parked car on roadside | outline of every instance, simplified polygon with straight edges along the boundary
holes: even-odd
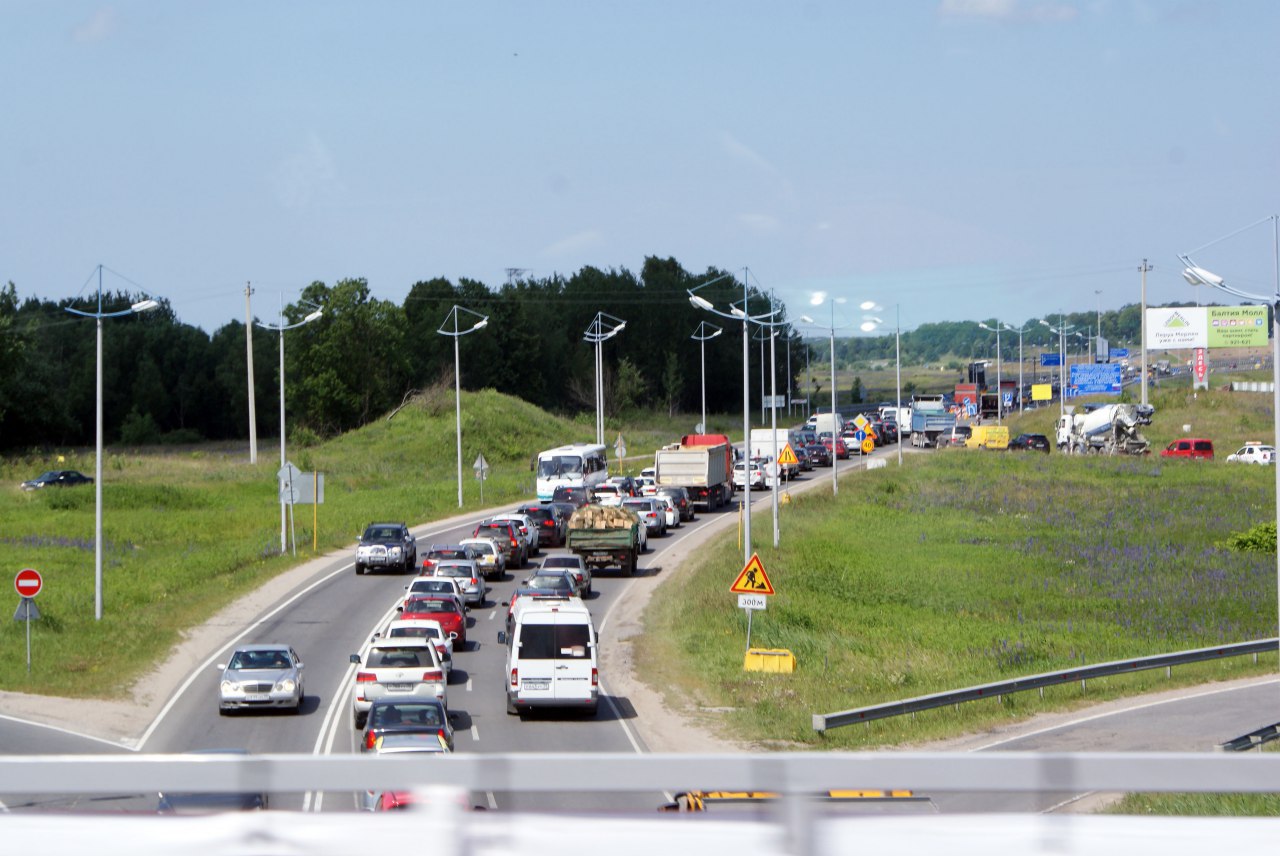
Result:
[[[1270,445],[1264,445],[1256,441],[1249,441],[1237,451],[1227,456],[1226,462],[1259,464],[1264,465],[1273,464],[1275,460],[1275,448]]]
[[[1023,433],[1010,440],[1008,444],[1008,451],[1038,451],[1048,454],[1050,450],[1050,442],[1046,435]]]
[[[22,490],[27,491],[35,490],[53,486],[73,486],[83,484],[93,484],[94,480],[77,471],[71,470],[48,471],[32,479],[22,482],[20,486]]]
[[[1170,443],[1161,453],[1161,457],[1170,458],[1182,458],[1206,460],[1212,460],[1214,456],[1214,450],[1212,440],[1205,438],[1180,438]]]

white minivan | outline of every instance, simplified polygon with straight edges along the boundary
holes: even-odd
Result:
[[[589,611],[579,597],[564,598],[532,598],[514,613],[510,632],[499,632],[498,642],[507,646],[507,663],[505,673],[508,714],[516,714],[534,707],[578,708],[591,717],[597,712],[599,684],[595,631]]]

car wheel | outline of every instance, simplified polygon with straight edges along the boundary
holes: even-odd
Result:
[[[364,728],[366,721],[366,715],[361,713],[358,711],[353,711],[353,726],[356,730],[360,730]]]
[[[363,575],[365,570],[364,566],[356,562],[355,567],[355,571],[356,575]]]
[[[514,700],[508,695],[506,706],[506,711],[508,715],[518,715],[519,711]]]
[[[298,699],[296,703],[290,710],[291,714],[297,715],[301,713],[302,705],[303,705],[304,695],[300,693]]]
[[[225,716],[229,715],[230,711],[228,708],[222,707],[220,706],[218,711],[220,716]]]

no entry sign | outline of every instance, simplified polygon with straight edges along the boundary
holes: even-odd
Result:
[[[34,597],[42,590],[42,578],[38,571],[31,569],[23,569],[16,575],[14,585],[18,594],[23,597]]]

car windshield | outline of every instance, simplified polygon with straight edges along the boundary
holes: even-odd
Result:
[[[559,568],[572,569],[577,569],[581,567],[581,561],[575,557],[561,556],[552,556],[546,558],[543,563],[543,569]]]
[[[229,664],[229,668],[235,670],[266,670],[285,669],[291,666],[287,652],[281,651],[261,650],[263,651],[240,651],[235,654]]]
[[[582,471],[582,457],[573,455],[558,455],[540,459],[538,465],[538,477],[549,478],[571,475],[579,475]]]
[[[390,725],[415,724],[438,728],[444,724],[440,707],[436,705],[401,703],[391,705],[376,705],[370,710],[369,723],[371,728],[385,727]]]
[[[433,665],[428,648],[422,647],[405,647],[403,648],[376,648],[370,651],[367,664],[368,668],[413,668]]]
[[[524,587],[533,590],[555,590],[571,588],[571,585],[562,573],[554,574],[536,575],[525,583]]]
[[[438,628],[427,626],[405,626],[392,628],[388,635],[391,638],[427,638],[432,639],[441,638],[442,634]]]
[[[482,556],[487,555],[492,555],[495,551],[495,545],[489,542],[481,542],[468,545],[468,546]]]
[[[471,570],[468,566],[452,564],[440,566],[436,574],[444,577],[465,578],[472,576]]]
[[[428,552],[428,558],[437,559],[463,559],[468,558],[465,549],[451,548],[434,548]]]
[[[417,580],[412,584],[411,591],[416,592],[441,592],[452,593],[456,591],[455,586],[451,579],[428,578]]]
[[[369,527],[365,533],[365,540],[391,540],[399,537],[398,531],[392,527]]]

